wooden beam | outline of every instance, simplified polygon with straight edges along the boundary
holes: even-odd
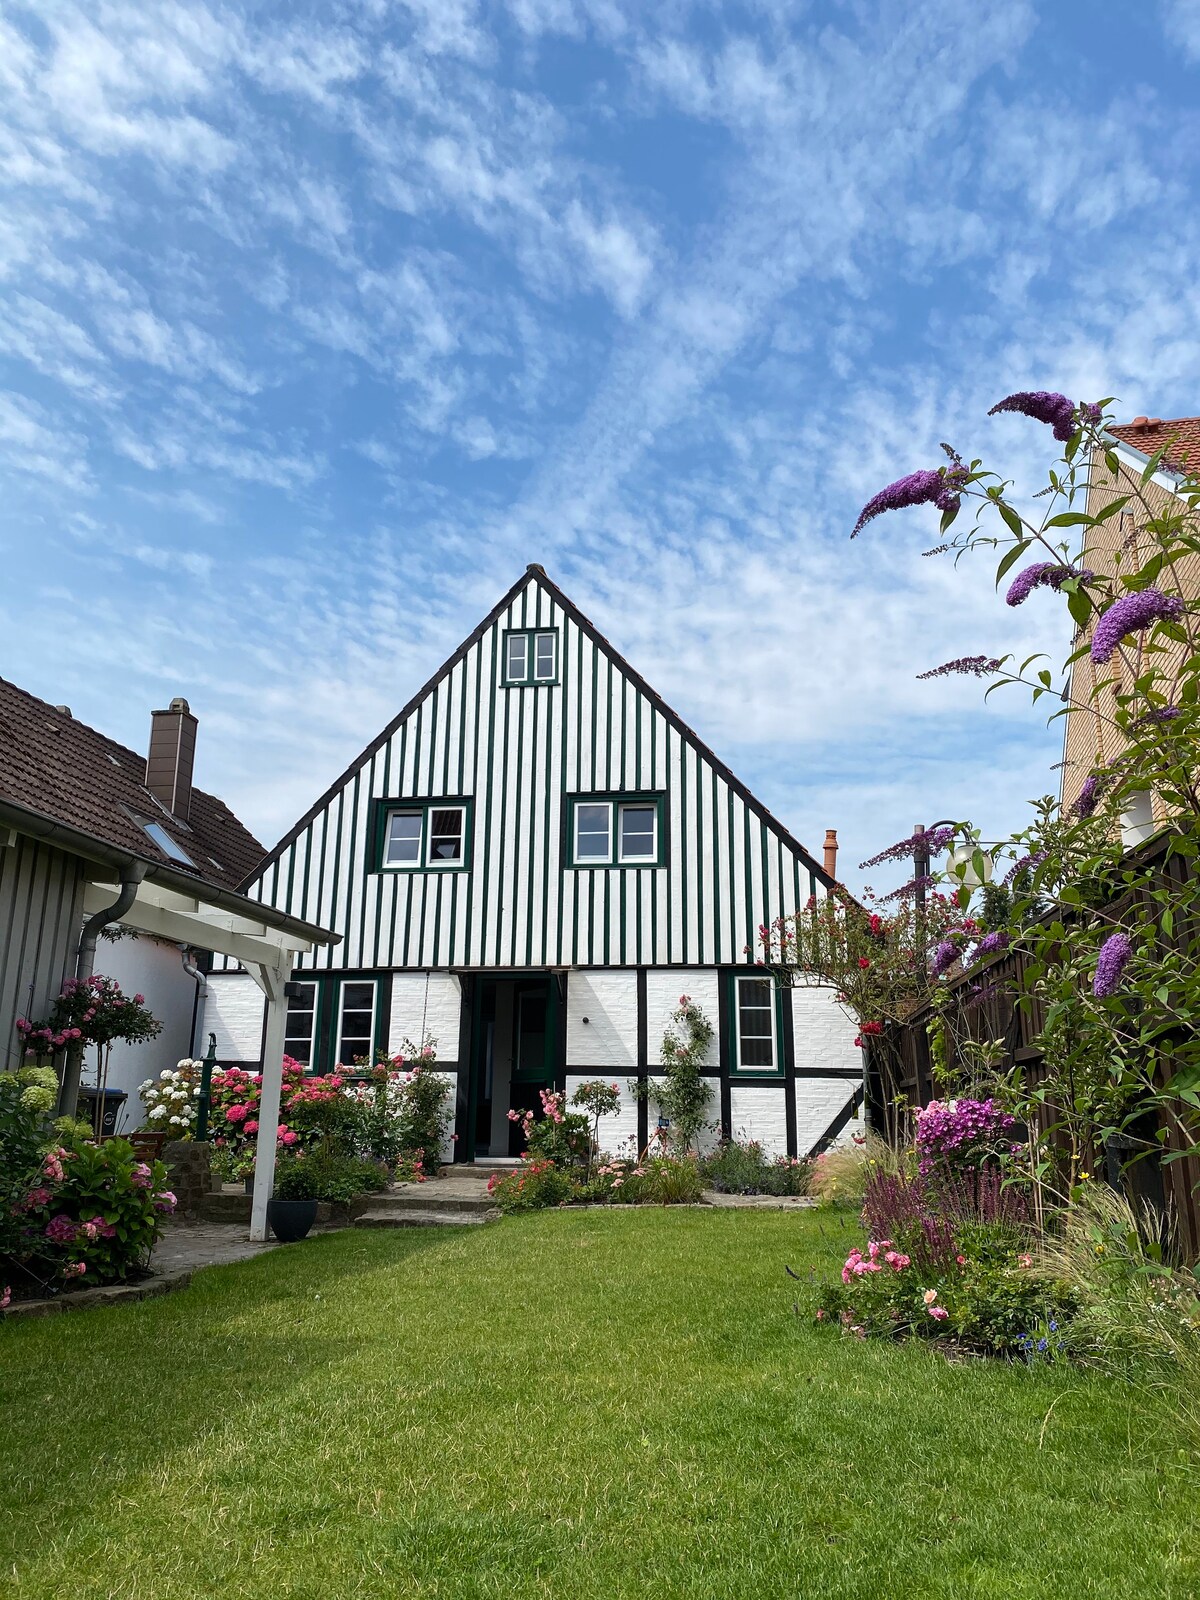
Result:
[[[250,970],[267,997],[267,1021],[264,1048],[250,1231],[250,1239],[259,1243],[267,1238],[267,1203],[273,1191],[287,1009],[285,989],[293,964],[293,951],[280,951],[280,956],[286,959],[278,965],[262,964]]]
[[[277,964],[281,954],[281,946],[269,941],[218,927],[201,918],[136,901],[129,912],[121,918],[122,925],[148,935],[230,956],[246,964]],[[290,957],[297,949],[308,951],[312,946],[290,934],[287,950]],[[85,909],[89,899],[85,895]]]

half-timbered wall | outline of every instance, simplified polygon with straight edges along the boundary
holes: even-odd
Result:
[[[522,586],[406,714],[285,842],[247,893],[340,933],[343,941],[304,958],[303,966],[321,969],[733,964],[743,962],[760,924],[792,911],[822,885],[812,863],[651,695],[643,691],[577,615],[532,571]],[[567,795],[621,791],[666,795],[665,865],[658,867],[571,867],[567,859]],[[378,801],[469,797],[470,856],[465,870],[377,871]],[[558,631],[558,680],[552,684],[503,687],[501,650],[506,629],[548,628]]]

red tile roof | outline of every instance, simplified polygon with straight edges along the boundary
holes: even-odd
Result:
[[[1168,441],[1175,440],[1164,459],[1164,463],[1179,470],[1200,471],[1200,417],[1188,417],[1168,420],[1140,417],[1130,423],[1111,427],[1109,431],[1117,438],[1148,458],[1153,456]]]
[[[187,823],[172,816],[145,788],[146,759],[0,677],[0,797],[152,862],[163,861],[187,871],[158,847],[136,819],[158,822],[194,863],[199,877],[225,888],[236,889],[262,859],[265,849],[218,798],[193,787]]]

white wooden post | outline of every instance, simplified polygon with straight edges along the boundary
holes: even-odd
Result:
[[[267,1237],[266,1208],[273,1191],[286,1021],[286,1000],[283,987],[290,977],[294,952],[281,949],[279,966],[257,965],[248,969],[267,997],[267,1012],[253,1192],[249,1238],[253,1241],[265,1241]]]

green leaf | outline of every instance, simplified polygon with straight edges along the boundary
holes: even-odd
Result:
[[[1043,529],[1084,525],[1092,526],[1097,520],[1087,513],[1073,512],[1060,513],[1049,519],[1043,524]]]
[[[1003,500],[997,499],[997,506],[1001,516],[1010,530],[1018,540],[1026,539],[1026,534],[1024,526],[1017,512]]]
[[[1001,560],[997,568],[995,581],[997,588],[1002,579],[1028,548],[1031,540],[1027,538],[1023,538],[1010,549]]]
[[[1092,611],[1092,605],[1090,599],[1083,590],[1077,588],[1070,591],[1067,598],[1068,608],[1071,617],[1078,627],[1085,627],[1090,619]]]

